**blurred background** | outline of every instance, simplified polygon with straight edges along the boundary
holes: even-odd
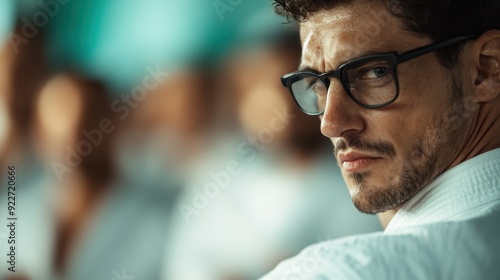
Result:
[[[223,280],[258,279],[281,261],[294,255],[310,244],[329,239],[381,230],[377,217],[360,214],[353,206],[332,153],[332,146],[319,132],[319,119],[301,113],[279,80],[281,76],[296,69],[300,58],[301,48],[297,28],[273,13],[272,0],[1,0],[0,5],[0,165],[0,259],[0,279],[54,280],[58,279]],[[7,166],[16,165],[16,272],[9,271],[7,213]]]

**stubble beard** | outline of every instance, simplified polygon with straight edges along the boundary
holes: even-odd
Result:
[[[435,178],[447,169],[458,149],[457,142],[462,132],[463,125],[466,124],[464,98],[456,77],[452,79],[451,89],[453,93],[449,101],[449,106],[444,113],[437,113],[428,129],[420,134],[411,152],[405,159],[405,165],[399,174],[383,174],[387,182],[396,182],[382,186],[372,185],[368,182],[372,172],[355,172],[347,175],[354,184],[351,191],[352,200],[358,211],[368,214],[376,214],[400,207],[431,182]],[[392,144],[384,143],[387,147],[393,149]],[[348,142],[344,145],[350,146]]]

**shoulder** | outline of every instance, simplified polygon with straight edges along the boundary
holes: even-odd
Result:
[[[388,238],[381,233],[374,233],[372,234],[362,235],[327,241],[313,245],[303,250],[300,254],[295,257],[285,261],[278,265],[275,270],[262,280],[294,279],[292,280],[305,279],[330,279],[337,278],[342,275],[347,279],[365,279],[368,275],[373,276],[373,271],[369,273],[363,273],[367,267],[374,265],[373,260],[377,260],[380,256],[389,257],[383,254],[381,249],[393,244],[386,244]],[[385,270],[382,266],[377,270]]]
[[[477,230],[476,225],[462,222],[449,222],[410,228],[389,233],[378,233],[355,236],[316,244],[305,249],[297,256],[282,263],[262,280],[341,279],[407,279],[410,274],[412,279],[492,279],[490,275],[499,275],[500,270],[480,260],[487,256],[492,261],[496,262],[500,261],[498,243],[493,239],[495,235],[482,236]]]

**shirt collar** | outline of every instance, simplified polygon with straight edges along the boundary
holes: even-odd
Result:
[[[439,176],[407,202],[404,205],[397,213],[387,227],[386,232],[405,227],[414,226],[445,221],[466,219],[481,215],[482,210],[487,210],[488,206],[495,204],[500,204],[500,149],[496,149],[485,153],[468,160],[445,172]]]

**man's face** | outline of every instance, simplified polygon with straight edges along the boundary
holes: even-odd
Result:
[[[393,103],[385,107],[376,109],[364,109],[355,104],[344,91],[339,81],[332,77],[325,112],[321,118],[321,130],[324,135],[330,138],[335,148],[335,155],[351,194],[354,203],[359,210],[366,213],[376,213],[399,207],[437,176],[450,167],[466,140],[464,132],[472,125],[465,112],[463,99],[468,95],[462,89],[458,73],[452,73],[442,66],[435,53],[431,53],[398,65],[398,71],[400,89],[398,99]],[[327,72],[336,69],[343,63],[359,56],[392,51],[402,52],[431,43],[430,39],[405,30],[402,21],[393,15],[381,4],[370,4],[361,0],[348,5],[339,5],[330,10],[317,12],[301,24],[301,37],[303,48],[301,68],[311,68],[320,72]]]

